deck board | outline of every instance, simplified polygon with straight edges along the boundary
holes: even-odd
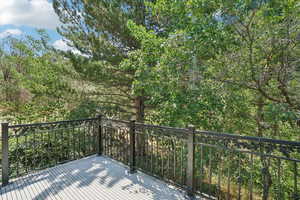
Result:
[[[113,160],[106,157],[92,156],[86,158],[74,161],[34,173],[14,180],[7,186],[0,188],[1,200],[70,200],[155,200],[182,200],[187,199],[185,192],[175,187],[169,185],[159,180],[140,172],[133,174],[129,174],[127,168],[123,165]]]

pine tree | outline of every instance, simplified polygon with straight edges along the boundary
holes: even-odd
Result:
[[[109,102],[129,110],[133,108],[136,120],[140,122],[144,120],[145,106],[145,101],[147,97],[143,94],[143,91],[133,91],[132,87],[136,74],[136,67],[125,68],[119,65],[124,59],[128,58],[128,54],[132,51],[140,48],[140,43],[136,38],[132,36],[127,26],[128,20],[133,20],[137,25],[141,25],[150,29],[154,27],[152,22],[151,15],[146,8],[145,1],[141,0],[71,0],[53,0],[53,7],[58,15],[62,24],[58,31],[66,40],[69,45],[77,49],[83,56],[69,55],[74,64],[76,70],[82,74],[83,78],[103,86],[106,88],[106,93],[114,93],[114,98]],[[104,95],[103,91],[97,94]]]

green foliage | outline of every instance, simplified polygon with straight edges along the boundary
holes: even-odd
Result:
[[[92,116],[100,112],[112,117],[127,119],[135,115],[140,122],[144,120],[156,124],[184,127],[191,123],[198,129],[237,133],[247,135],[299,141],[299,126],[296,122],[300,109],[300,70],[299,66],[300,44],[300,5],[298,0],[240,0],[232,1],[190,0],[182,1],[168,0],[144,1],[128,0],[124,1],[88,0],[53,0],[54,8],[63,24],[58,31],[80,54],[69,52],[62,54],[51,49],[48,44],[49,38],[43,31],[39,29],[40,39],[28,37],[21,40],[8,37],[0,51],[1,93],[6,94],[2,98],[1,108],[5,114],[11,114],[14,121],[35,121],[47,116],[46,120],[62,118],[76,119]],[[273,165],[269,164],[263,159],[255,159],[254,178],[257,185],[264,183],[260,180],[260,169],[264,168],[266,176],[275,174]],[[268,196],[269,192],[278,193],[274,187],[266,187],[264,197]],[[225,168],[236,168],[237,164],[229,161]],[[248,181],[249,170],[246,166],[244,179]],[[286,185],[291,185],[291,178],[285,178]],[[209,157],[203,157],[205,163]]]
[[[69,84],[63,74],[68,66],[67,61],[52,49],[48,46],[49,38],[43,30],[37,30],[41,37],[36,39],[29,36],[19,39],[9,37],[4,39],[2,43],[2,54],[0,62],[0,79],[1,85],[0,89],[4,95],[2,97],[2,103],[6,107],[2,113],[2,117],[18,122],[30,122],[38,120],[51,120],[61,118],[64,114],[65,96],[70,93],[70,89]]]

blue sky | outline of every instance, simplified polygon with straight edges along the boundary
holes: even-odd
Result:
[[[36,36],[35,28],[42,28],[46,30],[51,38],[51,43],[57,48],[62,50],[66,50],[71,49],[63,41],[60,35],[56,31],[56,27],[60,25],[59,20],[52,7],[52,4],[50,0],[0,0],[0,40],[2,40],[9,35],[16,37],[22,37],[22,35],[29,35]]]

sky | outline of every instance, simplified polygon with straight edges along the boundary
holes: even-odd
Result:
[[[35,29],[42,28],[46,30],[50,37],[52,45],[58,49],[64,50],[68,50],[70,49],[63,40],[61,36],[56,32],[56,29],[60,24],[58,17],[55,13],[52,5],[51,0],[0,0],[0,40],[10,35],[16,37],[22,37],[22,35],[30,35],[34,37],[37,36]]]

